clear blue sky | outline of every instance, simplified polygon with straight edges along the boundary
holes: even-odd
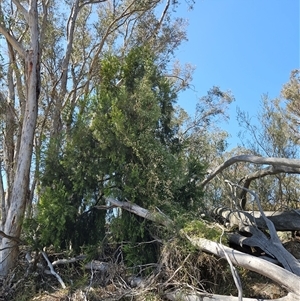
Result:
[[[189,114],[193,114],[198,98],[204,95],[214,84],[224,90],[231,90],[237,100],[229,108],[230,122],[221,126],[231,134],[229,149],[235,147],[239,141],[237,135],[239,130],[236,118],[236,107],[248,112],[250,116],[255,116],[259,109],[261,96],[267,93],[271,99],[279,96],[282,85],[289,80],[290,71],[299,67],[299,0],[197,0],[192,11],[188,10],[183,0],[178,10],[177,15],[189,20],[188,33],[188,41],[181,45],[175,56],[183,63],[188,62],[196,67],[192,83],[196,91],[186,91],[180,95],[179,103]]]

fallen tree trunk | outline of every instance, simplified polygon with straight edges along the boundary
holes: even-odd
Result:
[[[267,226],[264,220],[259,211],[250,212],[252,211],[233,210],[229,208],[223,207],[217,207],[212,210],[213,215],[218,218],[225,219],[223,220],[230,224],[230,227],[238,226],[240,222],[240,219],[244,220],[249,219],[261,229],[267,229]],[[288,211],[279,212],[269,211],[265,212],[265,214],[268,218],[274,225],[277,231],[295,231],[300,230],[300,210],[290,210]]]
[[[272,300],[283,301],[292,301],[300,300],[300,277],[293,273],[272,263],[254,256],[240,252],[212,241],[202,238],[192,238],[188,236],[183,232],[182,233],[190,242],[194,246],[201,250],[215,255],[224,259],[228,258],[234,264],[245,268],[267,277],[288,290],[288,295],[282,298]],[[226,300],[231,301],[240,300],[236,297],[204,294],[201,296],[193,294],[192,295],[179,291],[180,296],[177,292],[166,293],[166,297],[170,300],[177,300],[178,296],[180,300],[197,301]],[[160,220],[167,217],[158,211],[154,218],[152,213],[145,209],[131,203],[118,201],[109,199],[110,203],[124,209],[128,208],[130,212],[133,212],[147,219],[147,218],[153,221]],[[256,300],[258,299],[244,298],[242,300],[249,301]],[[166,225],[173,224],[172,220],[168,219]],[[285,260],[289,263],[289,257]],[[283,254],[284,257],[287,254]]]
[[[197,247],[202,250],[210,253],[222,258],[226,259],[225,254],[226,253],[234,265],[237,265],[258,273],[262,275],[267,277],[285,288],[300,299],[300,277],[274,264],[267,261],[254,256],[237,251],[225,246],[221,246],[219,243],[213,242],[203,238],[192,238],[185,235],[192,245]]]
[[[262,208],[260,200],[256,193],[239,185],[227,181],[230,185],[238,187],[243,189],[250,193],[254,197],[260,212],[261,216],[266,224],[269,232],[268,238],[261,230],[258,229],[257,225],[249,224],[245,224],[244,230],[252,234],[252,237],[248,240],[252,240],[251,243],[255,242],[260,244],[264,247],[262,249],[273,257],[277,259],[282,266],[287,270],[299,276],[300,276],[300,264],[293,255],[286,250],[283,246],[278,236],[275,228],[273,223],[267,218]]]

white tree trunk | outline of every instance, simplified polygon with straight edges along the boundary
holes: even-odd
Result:
[[[16,170],[12,186],[12,190],[10,198],[10,205],[7,209],[7,215],[3,230],[6,235],[16,238],[10,239],[6,237],[2,237],[0,255],[0,274],[5,277],[11,268],[15,266],[18,254],[18,240],[20,236],[22,223],[25,210],[29,186],[29,175],[32,156],[34,134],[36,125],[37,115],[37,102],[39,94],[40,77],[39,64],[39,42],[38,23],[37,0],[30,0],[28,14],[23,7],[24,16],[28,23],[30,32],[30,36],[31,48],[24,53],[21,46],[16,41],[11,40],[12,45],[20,54],[25,56],[26,76],[26,84],[27,92],[25,113],[23,121],[20,144],[18,155],[16,162]],[[13,2],[20,8],[21,4],[17,1]]]
[[[300,277],[278,266],[263,259],[246,254],[232,249],[225,246],[220,247],[220,244],[208,240],[203,238],[191,238],[186,236],[193,245],[206,252],[208,252],[225,259],[225,251],[233,264],[240,266],[258,273],[262,275],[267,277],[280,285],[286,288],[288,292],[300,298]]]

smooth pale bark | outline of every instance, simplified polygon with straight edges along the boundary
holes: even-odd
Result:
[[[284,166],[277,166],[271,165],[273,166],[268,166],[268,167],[261,170],[259,170],[248,175],[247,175],[240,180],[239,183],[243,183],[244,188],[248,189],[249,188],[252,181],[269,175],[273,175],[282,173],[295,174],[300,174],[300,168]],[[245,211],[246,205],[246,198],[247,192],[246,190],[242,190],[242,191],[239,198],[241,200],[240,205],[241,209]]]
[[[7,211],[7,216],[4,225],[3,230],[5,234],[15,238],[11,240],[4,236],[1,241],[0,252],[0,275],[5,276],[8,274],[10,269],[16,265],[18,253],[18,241],[21,231],[21,227],[26,205],[29,183],[29,177],[32,154],[33,146],[33,141],[37,117],[37,104],[39,93],[40,76],[39,49],[38,19],[37,4],[37,0],[30,0],[28,13],[24,10],[26,13],[25,19],[27,19],[30,33],[30,49],[24,52],[21,45],[20,45],[6,33],[6,38],[11,41],[13,48],[17,50],[25,59],[25,70],[27,94],[26,100],[25,115],[23,119],[22,130],[20,140],[20,148],[15,162],[16,166],[15,173],[12,185],[12,189],[9,203],[10,205]],[[20,2],[15,0],[14,2],[21,6]]]
[[[288,295],[282,298],[272,300],[285,301],[300,300],[300,277],[272,263],[260,258],[240,252],[212,241],[202,238],[192,238],[188,236],[183,232],[182,233],[192,244],[201,250],[215,255],[224,259],[229,258],[232,263],[250,270],[267,277],[282,286],[286,288],[289,293]],[[174,300],[201,301],[222,300],[235,301],[239,300],[238,297],[228,296],[212,295],[204,294],[201,296],[198,294],[189,294],[184,291],[177,291],[177,292],[166,293],[166,298],[173,301]],[[121,202],[113,199],[109,199],[110,203],[116,206],[124,209],[150,220],[154,221],[157,219],[152,217],[148,210],[128,202]],[[243,300],[249,301],[253,301],[257,299],[243,298]]]
[[[283,169],[283,167],[295,168],[296,169],[300,168],[300,160],[296,159],[278,158],[274,158],[272,157],[268,158],[251,155],[239,155],[241,156],[236,156],[229,159],[222,164],[218,166],[215,170],[208,175],[206,179],[199,184],[203,187],[214,178],[214,177],[225,169],[233,164],[240,162],[246,162],[255,164],[266,165],[270,165],[277,166]]]
[[[107,198],[107,201],[114,206],[115,206],[128,211],[146,219],[150,220],[159,224],[161,224],[167,227],[173,225],[173,222],[165,215],[159,211],[155,212],[152,212],[133,203],[123,201],[119,201],[111,198]]]
[[[248,220],[254,223],[261,229],[267,229],[267,226],[259,211],[253,211],[255,212],[247,211],[233,210],[229,208],[223,207],[214,208],[212,212],[215,216],[220,217],[230,224],[230,227],[238,226],[242,220]],[[274,224],[276,231],[296,231],[300,229],[300,210],[291,210],[287,211],[282,211],[284,212],[276,211],[265,211],[265,214],[268,218]]]
[[[61,285],[64,290],[66,287],[66,286],[59,274],[57,274],[53,267],[53,266],[47,256],[45,252],[42,252],[42,254],[48,265],[48,266],[50,269],[51,274],[55,276]]]
[[[292,293],[300,298],[300,277],[274,264],[260,258],[237,251],[225,246],[221,246],[219,243],[213,242],[203,238],[193,238],[186,236],[192,244],[202,250],[213,254],[217,256],[226,259],[224,251],[228,256],[234,265],[237,265],[245,268],[267,277],[282,286],[286,288],[288,292]]]

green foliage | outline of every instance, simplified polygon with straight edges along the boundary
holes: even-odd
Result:
[[[92,207],[99,202],[98,196],[99,188],[98,169],[100,163],[96,155],[95,142],[90,134],[81,123],[79,120],[76,127],[72,131],[72,138],[63,144],[62,139],[52,140],[44,161],[44,171],[41,177],[42,189],[40,200],[38,204],[38,214],[36,218],[41,230],[40,239],[42,246],[54,245],[55,247],[64,249],[71,246],[78,252],[83,244],[94,244],[104,236],[105,213]]]
[[[299,158],[299,148],[297,144],[297,135],[295,135],[295,125],[292,121],[294,115],[289,110],[289,105],[295,104],[290,98],[287,107],[281,107],[279,99],[270,99],[266,96],[262,98],[261,107],[257,114],[257,120],[254,122],[252,117],[250,118],[247,113],[238,111],[238,120],[240,124],[244,129],[244,133],[240,133],[244,147],[248,150],[241,150],[244,155],[246,151],[250,154],[266,157],[289,158]],[[251,182],[251,189],[255,191],[260,197],[264,210],[279,210],[298,207],[294,200],[299,200],[299,192],[297,188],[299,185],[299,179],[298,175],[285,173],[279,173],[275,175],[261,177],[257,180]],[[285,85],[283,91],[287,92],[286,97],[296,96],[297,84],[294,77],[296,75],[292,72],[292,77],[289,83]],[[241,178],[252,173],[257,172],[257,167],[252,164],[243,164],[243,169],[239,168],[239,174],[234,174],[235,178]],[[256,204],[249,198],[248,202],[251,209],[256,208]],[[250,136],[250,139],[245,139],[244,136]],[[265,169],[262,165],[261,170]]]
[[[96,245],[105,236],[106,210],[96,210],[95,206],[106,204],[105,197],[112,197],[133,202],[152,211],[158,208],[173,218],[191,210],[195,211],[203,206],[201,202],[202,192],[197,184],[203,176],[203,165],[199,159],[186,151],[185,145],[178,141],[178,125],[174,120],[174,104],[176,100],[175,89],[155,64],[155,57],[147,47],[132,49],[122,61],[117,56],[107,55],[101,62],[100,83],[96,94],[89,99],[82,100],[84,110],[75,111],[68,117],[71,122],[70,128],[60,137],[52,138],[49,148],[42,161],[43,171],[41,178],[41,197],[38,206],[37,222],[40,226],[40,240],[42,245],[54,245],[57,249],[71,246],[77,251],[88,245]],[[124,211],[110,222],[111,239],[121,245],[125,261],[130,265],[142,264],[155,261],[159,253],[158,242],[150,243],[157,230],[153,223]]]
[[[206,239],[214,241],[219,242],[222,235],[222,233],[221,229],[214,227],[211,225],[200,220],[193,220],[185,225],[182,230],[184,232],[188,235],[191,236],[195,236],[201,238],[206,238]],[[224,238],[224,243],[226,243],[226,240],[224,236],[222,239]]]
[[[135,202],[143,206],[163,206],[171,200],[176,200],[175,194],[181,190],[187,188],[187,178],[182,179],[183,172],[189,172],[189,167],[181,145],[177,138],[178,127],[171,122],[174,111],[173,104],[176,99],[176,95],[168,81],[164,78],[155,65],[154,57],[147,48],[138,48],[131,51],[122,63],[113,56],[101,61],[102,67],[101,72],[102,84],[99,88],[97,95],[93,100],[92,106],[91,127],[95,137],[99,142],[100,149],[109,159],[109,168],[105,173],[110,175],[111,182],[116,189],[110,191],[110,195]],[[198,169],[197,174],[200,175],[202,168]],[[188,207],[188,200],[185,205]]]
[[[159,243],[152,238],[153,233],[151,229],[155,231],[152,226],[152,223],[137,216],[128,212],[124,211],[121,217],[114,219],[111,224],[110,227],[114,240],[119,242],[121,245],[125,264],[130,267],[134,267],[148,263],[152,263],[157,262],[159,254]]]

